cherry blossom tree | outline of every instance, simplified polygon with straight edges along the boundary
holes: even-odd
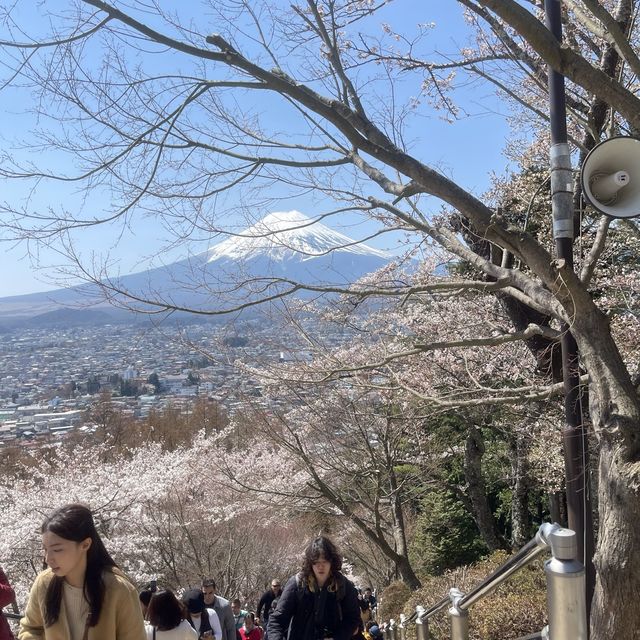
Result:
[[[404,505],[409,499],[420,466],[418,449],[409,436],[420,420],[412,417],[410,407],[395,407],[376,394],[363,394],[359,398],[334,390],[313,401],[310,397],[283,411],[258,411],[251,420],[254,427],[253,438],[287,461],[281,475],[270,473],[267,469],[245,478],[237,471],[238,465],[228,468],[231,479],[253,493],[274,496],[294,512],[311,510],[350,521],[360,532],[370,545],[377,547],[409,586],[416,588],[421,584],[409,561]],[[257,456],[259,463],[273,466],[269,457]],[[404,474],[397,471],[402,465],[408,465]],[[296,393],[291,387],[287,395]]]
[[[261,591],[266,574],[295,567],[304,542],[291,526],[277,519],[254,501],[249,501],[217,481],[215,466],[210,462],[223,454],[216,439],[201,436],[190,445],[168,451],[159,443],[144,444],[115,460],[100,450],[111,448],[95,442],[69,451],[61,448],[27,473],[4,478],[0,486],[0,496],[5,522],[0,540],[0,551],[22,607],[35,574],[43,567],[39,527],[46,513],[65,502],[78,501],[90,504],[107,547],[123,570],[140,586],[154,578],[166,586],[179,589],[198,584],[204,576],[215,575],[221,588],[231,595],[255,598]]]
[[[536,360],[521,342],[504,332],[510,317],[495,299],[475,294],[439,295],[437,291],[419,298],[399,301],[393,298],[355,306],[349,296],[331,307],[320,306],[313,315],[305,302],[305,319],[296,322],[294,314],[286,320],[289,327],[297,326],[301,339],[307,338],[304,353],[314,357],[248,371],[263,382],[268,391],[269,402],[291,398],[323,397],[317,404],[337,409],[341,405],[333,385],[347,389],[354,396],[379,393],[378,402],[401,406],[401,415],[419,415],[408,431],[416,433],[411,440],[422,482],[435,482],[454,493],[468,508],[488,549],[499,549],[506,543],[497,529],[488,501],[481,461],[485,451],[482,429],[489,428],[503,442],[505,455],[513,461],[513,539],[520,546],[532,536],[528,501],[534,486],[552,488],[552,503],[564,478],[559,466],[550,464],[543,468],[528,461],[537,450],[536,441],[546,448],[547,462],[558,461],[561,419],[555,410],[555,399],[545,400],[545,392],[522,407],[514,405],[537,379],[545,379]],[[448,442],[448,455],[460,456],[465,480],[460,486],[446,482],[439,462],[445,452],[432,445],[444,418],[466,425],[463,441]],[[428,263],[423,272],[412,275],[415,288],[448,280],[448,276],[435,276],[433,265]],[[366,431],[359,434],[362,444],[346,446],[347,452],[365,447],[371,439]],[[339,327],[346,328],[340,347],[333,344]],[[395,273],[392,280],[404,280],[408,274]],[[307,438],[314,443],[323,437],[320,433]],[[334,431],[325,426],[326,437],[334,438]],[[324,420],[325,425],[337,424],[337,418]],[[474,340],[475,335],[488,335],[491,339]],[[330,458],[343,458],[335,450]],[[358,286],[371,286],[371,282],[359,282]],[[494,389],[497,394],[489,395],[487,389]],[[277,429],[274,441],[282,436]],[[552,477],[543,477],[552,468]],[[369,277],[375,282],[379,273]],[[392,277],[388,268],[384,277]]]
[[[610,132],[636,133],[640,124],[640,100],[635,89],[639,71],[635,0],[566,0],[569,46],[560,45],[540,20],[540,3],[511,0],[459,0],[478,29],[477,45],[464,49],[454,61],[420,56],[422,41],[410,39],[405,49],[390,25],[374,43],[369,34],[383,6],[367,0],[307,1],[284,7],[274,2],[217,2],[193,19],[168,13],[157,3],[114,4],[98,0],[68,2],[69,11],[47,14],[46,26],[30,24],[13,3],[3,9],[4,90],[30,90],[39,126],[36,161],[19,154],[4,157],[2,175],[42,186],[55,181],[83,185],[91,195],[109,193],[108,204],[99,212],[90,207],[52,211],[7,203],[3,209],[7,227],[18,237],[59,244],[88,278],[100,279],[106,273],[87,264],[68,238],[82,228],[119,221],[126,231],[138,215],[152,215],[180,238],[219,233],[231,208],[262,206],[281,195],[272,185],[287,185],[287,194],[314,191],[326,217],[354,209],[390,228],[409,229],[444,249],[470,268],[460,278],[413,287],[412,283],[388,282],[351,291],[356,299],[379,293],[410,298],[440,291],[498,295],[509,312],[511,325],[486,334],[462,334],[471,349],[521,340],[541,366],[547,361],[547,378],[527,381],[517,389],[472,381],[472,391],[496,402],[538,400],[558,391],[554,363],[559,327],[567,325],[578,344],[589,389],[590,414],[598,446],[600,526],[596,559],[597,581],[591,626],[594,639],[629,637],[640,624],[640,612],[618,607],[628,593],[640,592],[638,468],[640,407],[635,376],[635,350],[623,348],[594,284],[612,224],[589,211],[575,219],[577,229],[590,228],[577,274],[552,257],[550,237],[541,229],[530,229],[502,203],[480,197],[424,161],[403,127],[420,105],[411,99],[396,108],[396,88],[409,71],[417,74],[416,85],[452,118],[461,114],[454,98],[455,71],[489,83],[523,108],[517,116],[544,126],[547,112],[539,102],[545,91],[547,64],[568,78],[573,142],[581,154]],[[299,290],[299,283],[273,279],[256,283],[265,299]],[[415,389],[432,405],[465,404],[465,392],[438,398],[427,389]],[[152,297],[143,302],[159,309],[178,309],[175,299]],[[633,276],[615,285],[616,297],[634,306],[626,288]],[[442,215],[431,215],[434,197],[446,206]],[[60,172],[61,158],[73,159],[75,170]],[[106,281],[105,291],[118,295],[118,281]],[[425,346],[463,346],[438,340]],[[634,310],[619,321],[635,324]],[[407,386],[400,370],[395,383]]]

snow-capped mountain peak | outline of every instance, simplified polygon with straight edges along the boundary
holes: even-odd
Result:
[[[236,236],[231,237],[209,249],[208,263],[221,259],[244,260],[267,257],[272,261],[279,262],[292,259],[303,261],[321,257],[337,251],[389,260],[388,254],[358,242],[295,210],[286,212],[275,212],[268,215]]]
[[[207,310],[233,307],[247,302],[287,295],[293,282],[301,285],[294,295],[299,298],[311,295],[318,297],[318,287],[346,287],[389,263],[391,256],[358,242],[297,211],[272,213],[247,229],[206,251],[182,260],[148,270],[122,276],[117,279],[118,287],[134,296],[138,300],[166,300],[185,309]],[[87,301],[99,298],[103,294],[93,285],[82,286],[10,298],[0,301],[0,316],[26,317],[75,306],[85,306]],[[123,296],[117,302],[125,307],[132,303]],[[134,304],[144,312],[157,308]],[[307,284],[316,291],[308,294],[304,289]]]

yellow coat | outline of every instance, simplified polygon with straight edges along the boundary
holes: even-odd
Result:
[[[147,640],[138,594],[136,589],[120,571],[115,569],[104,571],[105,596],[97,626],[89,628],[88,640]],[[24,616],[20,621],[18,640],[69,640],[70,634],[65,614],[64,600],[61,604],[60,615],[56,623],[48,627],[44,627],[44,606],[47,587],[53,577],[52,571],[48,568],[37,576],[31,589]]]

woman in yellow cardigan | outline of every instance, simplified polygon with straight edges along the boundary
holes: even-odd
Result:
[[[38,575],[32,587],[24,616],[20,622],[18,640],[147,640],[137,592],[135,588],[118,568],[106,549],[96,529],[91,511],[83,504],[69,504],[58,509],[48,516],[42,526],[41,531],[47,569]]]

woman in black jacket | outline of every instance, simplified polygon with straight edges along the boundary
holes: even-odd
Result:
[[[313,540],[305,552],[302,570],[296,575],[289,579],[278,601],[276,609],[270,615],[268,625],[268,640],[349,640],[358,630],[361,621],[356,588],[340,572],[342,561],[334,544],[327,538],[322,536]]]

